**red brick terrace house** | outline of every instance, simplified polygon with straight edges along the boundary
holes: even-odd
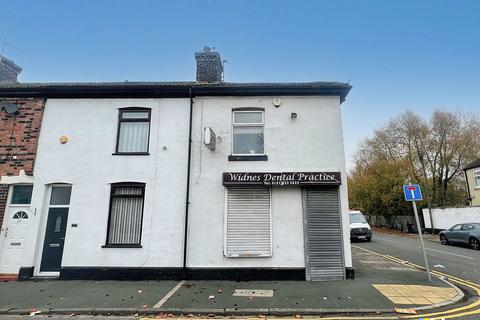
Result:
[[[18,271],[18,266],[21,258],[24,245],[21,241],[10,241],[12,235],[27,228],[29,219],[31,219],[33,214],[30,209],[30,201],[33,184],[33,175],[37,144],[45,102],[43,98],[0,98],[0,232],[0,280],[15,278]]]

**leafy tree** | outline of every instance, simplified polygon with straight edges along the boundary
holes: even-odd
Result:
[[[401,187],[408,178],[408,162],[404,160],[387,160],[377,157],[370,157],[367,161],[357,160],[356,168],[351,173],[348,178],[349,196],[349,200],[351,208],[357,208],[370,214],[386,216],[408,214],[410,207],[404,200],[403,193]]]
[[[355,166],[349,177],[349,192],[352,205],[372,213],[382,215],[395,214],[399,215],[409,212],[409,205],[404,201],[401,186],[407,182],[413,182],[420,183],[424,191],[424,196],[427,206],[453,206],[466,204],[466,193],[462,167],[480,156],[480,123],[477,117],[454,113],[442,110],[435,110],[428,121],[413,112],[408,111],[391,120],[384,126],[375,131],[373,137],[365,140],[361,145],[355,156]]]

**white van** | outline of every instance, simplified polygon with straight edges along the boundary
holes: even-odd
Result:
[[[371,241],[372,237],[372,231],[370,226],[364,216],[362,212],[357,210],[349,210],[350,232],[350,240],[364,240]]]

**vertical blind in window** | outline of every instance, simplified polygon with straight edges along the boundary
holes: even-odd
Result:
[[[225,255],[228,257],[267,257],[272,255],[271,232],[270,188],[228,188],[227,195]]]
[[[107,244],[140,244],[141,236],[143,210],[144,194],[144,184],[139,184],[137,185],[112,185],[112,194]]]
[[[149,133],[150,125],[150,110],[141,111],[135,110],[120,110],[119,129],[118,137],[117,152],[124,153],[144,153],[148,152]]]

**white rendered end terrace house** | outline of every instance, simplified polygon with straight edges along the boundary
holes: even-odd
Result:
[[[221,60],[217,52],[207,51],[197,54],[197,81],[180,83],[141,83],[17,84],[0,87],[0,97],[47,97],[38,145],[28,223],[23,235],[25,244],[18,267],[21,279],[45,276],[58,276],[62,279],[287,279],[327,280],[353,277],[349,233],[345,161],[340,106],[351,88],[349,84],[326,82],[302,83],[226,83],[221,81]],[[4,249],[0,255],[9,255]]]

